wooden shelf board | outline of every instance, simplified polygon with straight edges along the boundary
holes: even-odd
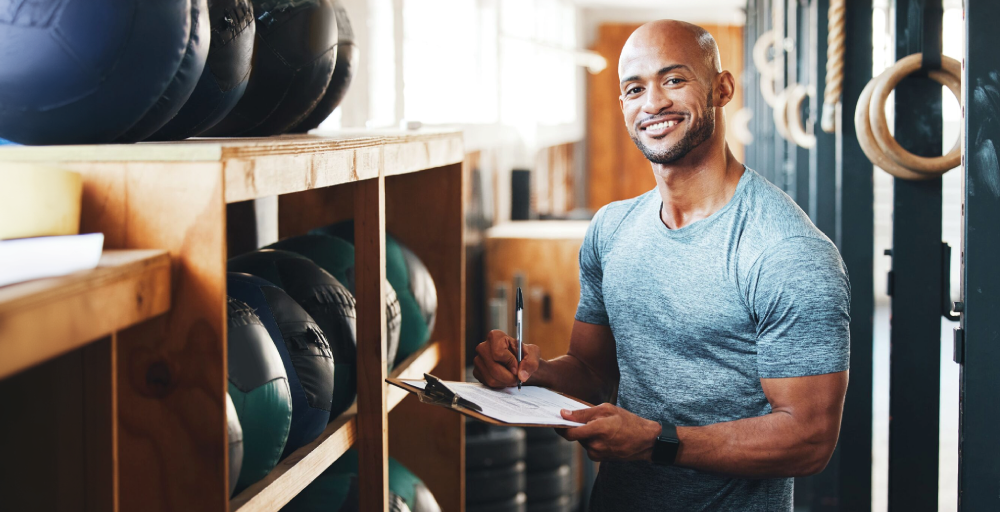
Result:
[[[451,129],[421,129],[412,131],[387,130],[328,131],[260,138],[246,138],[190,139],[178,142],[157,142],[133,144],[50,146],[13,146],[0,148],[0,161],[19,161],[74,164],[111,163],[131,164],[142,163],[221,163],[224,172],[225,198],[227,203],[330,186],[377,177],[380,166],[387,177],[460,162],[464,158],[462,132]]]
[[[317,439],[297,450],[284,459],[263,479],[255,483],[230,500],[230,510],[236,512],[278,511],[353,445],[357,437],[356,404],[331,423]],[[391,376],[397,378],[419,378],[426,372],[431,372],[440,359],[442,342],[432,342],[409,357],[393,370]],[[389,410],[395,407],[407,393],[402,389],[391,388],[387,400]],[[396,397],[394,389],[403,394]]]
[[[98,268],[59,277],[41,279],[0,287],[0,379],[35,365],[169,310],[171,297],[170,258],[163,250],[104,250]]]

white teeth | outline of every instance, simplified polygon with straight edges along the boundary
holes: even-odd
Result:
[[[646,130],[659,130],[671,127],[677,124],[677,120],[670,120],[666,121],[647,126]]]

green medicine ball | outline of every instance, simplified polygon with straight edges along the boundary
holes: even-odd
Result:
[[[386,235],[386,278],[395,290],[398,298],[402,318],[398,349],[394,364],[398,364],[427,344],[433,332],[437,308],[437,297],[435,285],[427,268],[413,252],[401,244],[390,234]],[[314,235],[326,235],[341,238],[352,243],[354,239],[353,221],[346,221],[310,231]]]
[[[242,432],[243,450],[238,480],[235,484],[235,492],[239,492],[266,476],[277,464],[284,449],[290,428],[292,416],[292,400],[286,372],[279,353],[266,329],[259,318],[246,303],[229,297],[227,301],[228,317],[227,353],[228,373],[228,390]]]
[[[358,452],[352,449],[345,453],[282,509],[285,512],[358,512]],[[389,469],[390,511],[431,512],[440,512],[440,507],[433,496],[421,480],[404,466],[394,459],[389,458]]]

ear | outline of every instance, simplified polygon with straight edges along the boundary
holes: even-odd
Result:
[[[733,100],[735,92],[735,80],[732,74],[728,71],[722,71],[716,78],[716,88],[714,92],[713,105],[716,107],[723,107]]]
[[[620,107],[623,113],[624,113],[624,100],[623,95],[620,95],[619,97],[619,101]]]

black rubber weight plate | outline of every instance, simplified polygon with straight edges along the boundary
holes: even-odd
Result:
[[[544,501],[534,501],[528,504],[526,508],[526,512],[572,512],[574,509],[572,499],[568,496],[563,496],[554,500]]]
[[[527,445],[525,460],[529,472],[534,472],[548,470],[561,466],[574,463],[574,456],[577,444],[558,437],[550,441],[532,443],[530,440]],[[527,429],[528,430],[542,430],[537,428]]]
[[[466,469],[490,468],[510,466],[525,459],[525,429],[516,427],[500,427],[475,434],[467,433],[466,442]]]
[[[510,499],[518,494],[525,491],[525,466],[523,462],[519,462],[512,466],[500,468],[466,471],[466,503],[481,503],[492,502]]]
[[[525,491],[530,502],[555,499],[561,496],[570,494],[573,489],[572,473],[569,465],[564,465],[554,470],[539,472],[532,472],[527,480]]]
[[[466,512],[526,512],[526,495],[523,493],[518,493],[514,498],[506,500],[488,503],[468,504],[466,508]]]

